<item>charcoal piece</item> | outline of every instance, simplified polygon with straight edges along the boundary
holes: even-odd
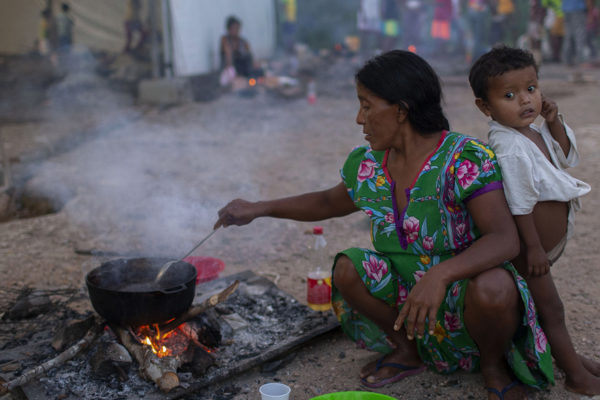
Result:
[[[202,348],[196,347],[194,351],[193,359],[189,368],[193,375],[197,377],[202,377],[211,366],[215,365],[215,359],[208,353]]]
[[[222,339],[219,322],[210,313],[202,313],[192,320],[198,337],[198,341],[210,348],[217,348],[221,343]]]
[[[37,291],[24,290],[18,298],[15,303],[3,318],[7,318],[11,320],[18,320],[35,317],[36,316],[47,312],[52,308],[53,304],[47,294]]]
[[[73,344],[85,336],[88,331],[93,325],[95,320],[93,315],[91,315],[84,319],[67,321],[56,333],[52,341],[52,347],[57,351],[62,351],[68,346]]]
[[[92,370],[97,376],[104,377],[117,373],[121,378],[127,372],[133,360],[125,347],[117,343],[112,342],[110,343],[103,342],[98,345],[95,353],[90,360]]]

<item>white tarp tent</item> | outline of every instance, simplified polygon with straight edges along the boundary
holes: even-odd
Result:
[[[168,39],[163,46],[163,54],[173,59],[168,62],[173,64],[175,75],[180,76],[199,74],[213,71],[219,67],[220,57],[218,46],[220,36],[225,33],[225,20],[230,15],[234,15],[242,21],[242,35],[250,42],[253,52],[257,58],[269,58],[275,49],[276,39],[276,0],[142,0],[142,18],[146,24],[151,1],[155,2],[156,12],[160,14],[164,10],[169,9],[170,31],[163,31],[163,38]],[[102,50],[112,52],[119,52],[123,50],[125,42],[124,22],[127,11],[128,0],[64,0],[71,8],[71,14],[75,22],[74,29],[74,41],[76,45],[82,45],[93,50]],[[40,23],[40,13],[46,7],[47,0],[0,0],[0,54],[22,54],[34,50]],[[61,0],[53,0],[53,9],[56,14],[60,8]],[[156,21],[159,25],[162,19],[157,15]],[[157,30],[162,31],[160,25]]]

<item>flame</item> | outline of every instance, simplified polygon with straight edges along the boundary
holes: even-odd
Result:
[[[154,340],[152,339],[148,336],[147,336],[143,339],[142,343],[150,347],[153,353],[155,354],[159,357],[163,357],[171,355],[172,353],[166,346],[161,344],[159,339]]]
[[[177,356],[182,353],[192,344],[202,348],[209,353],[213,351],[198,340],[197,333],[186,323],[184,323],[177,328],[166,333],[162,333],[158,325],[148,326],[150,325],[141,326],[134,334],[142,345],[150,347],[153,353],[157,355],[159,358],[167,356]]]
[[[408,46],[408,51],[413,52],[411,53],[415,53],[417,52],[416,47],[417,46],[411,45]]]
[[[254,78],[251,78],[248,82],[250,86],[255,86],[257,82],[256,81]]]

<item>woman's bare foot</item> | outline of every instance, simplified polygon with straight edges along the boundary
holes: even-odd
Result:
[[[590,372],[593,376],[600,377],[600,363],[594,360],[585,357],[581,355],[578,355],[582,364],[586,370]]]
[[[388,367],[381,367],[378,371],[377,368],[378,359],[369,363],[362,368],[360,374],[360,378],[365,380],[370,383],[375,383],[388,378],[395,376],[400,372],[398,368]],[[398,363],[410,367],[415,367],[417,368],[423,366],[423,363],[418,356],[410,355],[398,349],[383,357],[381,364],[392,363]]]
[[[565,382],[565,388],[570,391],[576,393],[588,396],[600,395],[600,378],[596,376],[591,373],[589,373],[584,376],[579,376],[575,379],[571,376],[567,376]]]

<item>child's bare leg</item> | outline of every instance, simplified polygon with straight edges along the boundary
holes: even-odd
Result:
[[[511,376],[505,357],[505,352],[518,326],[521,314],[519,297],[514,280],[508,271],[500,268],[495,268],[482,273],[469,281],[465,296],[464,318],[466,327],[479,348],[481,356],[480,365],[486,387],[494,388],[500,392],[515,380]],[[506,392],[504,396],[505,399],[523,399],[527,397],[522,387],[516,386]],[[490,392],[487,399],[498,400],[498,395]]]
[[[395,346],[393,352],[385,356],[383,363],[399,363],[409,366],[419,367],[423,365],[416,347],[416,342],[408,340],[404,329],[394,331],[393,326],[398,314],[397,309],[372,296],[360,278],[350,258],[343,256],[338,259],[334,271],[334,284],[351,307],[378,325],[388,336]],[[384,367],[376,371],[376,360],[363,367],[360,374],[360,378],[365,378],[370,382],[376,382],[397,375],[398,369]]]
[[[597,377],[600,377],[600,363],[596,361],[579,354],[579,357],[584,367],[592,374]]]
[[[541,276],[528,278],[527,282],[537,307],[541,325],[551,346],[552,352],[558,366],[565,371],[566,377],[565,385],[567,389],[577,393],[588,395],[600,395],[600,379],[585,368],[581,358],[575,351],[566,326],[563,306],[550,273]]]

